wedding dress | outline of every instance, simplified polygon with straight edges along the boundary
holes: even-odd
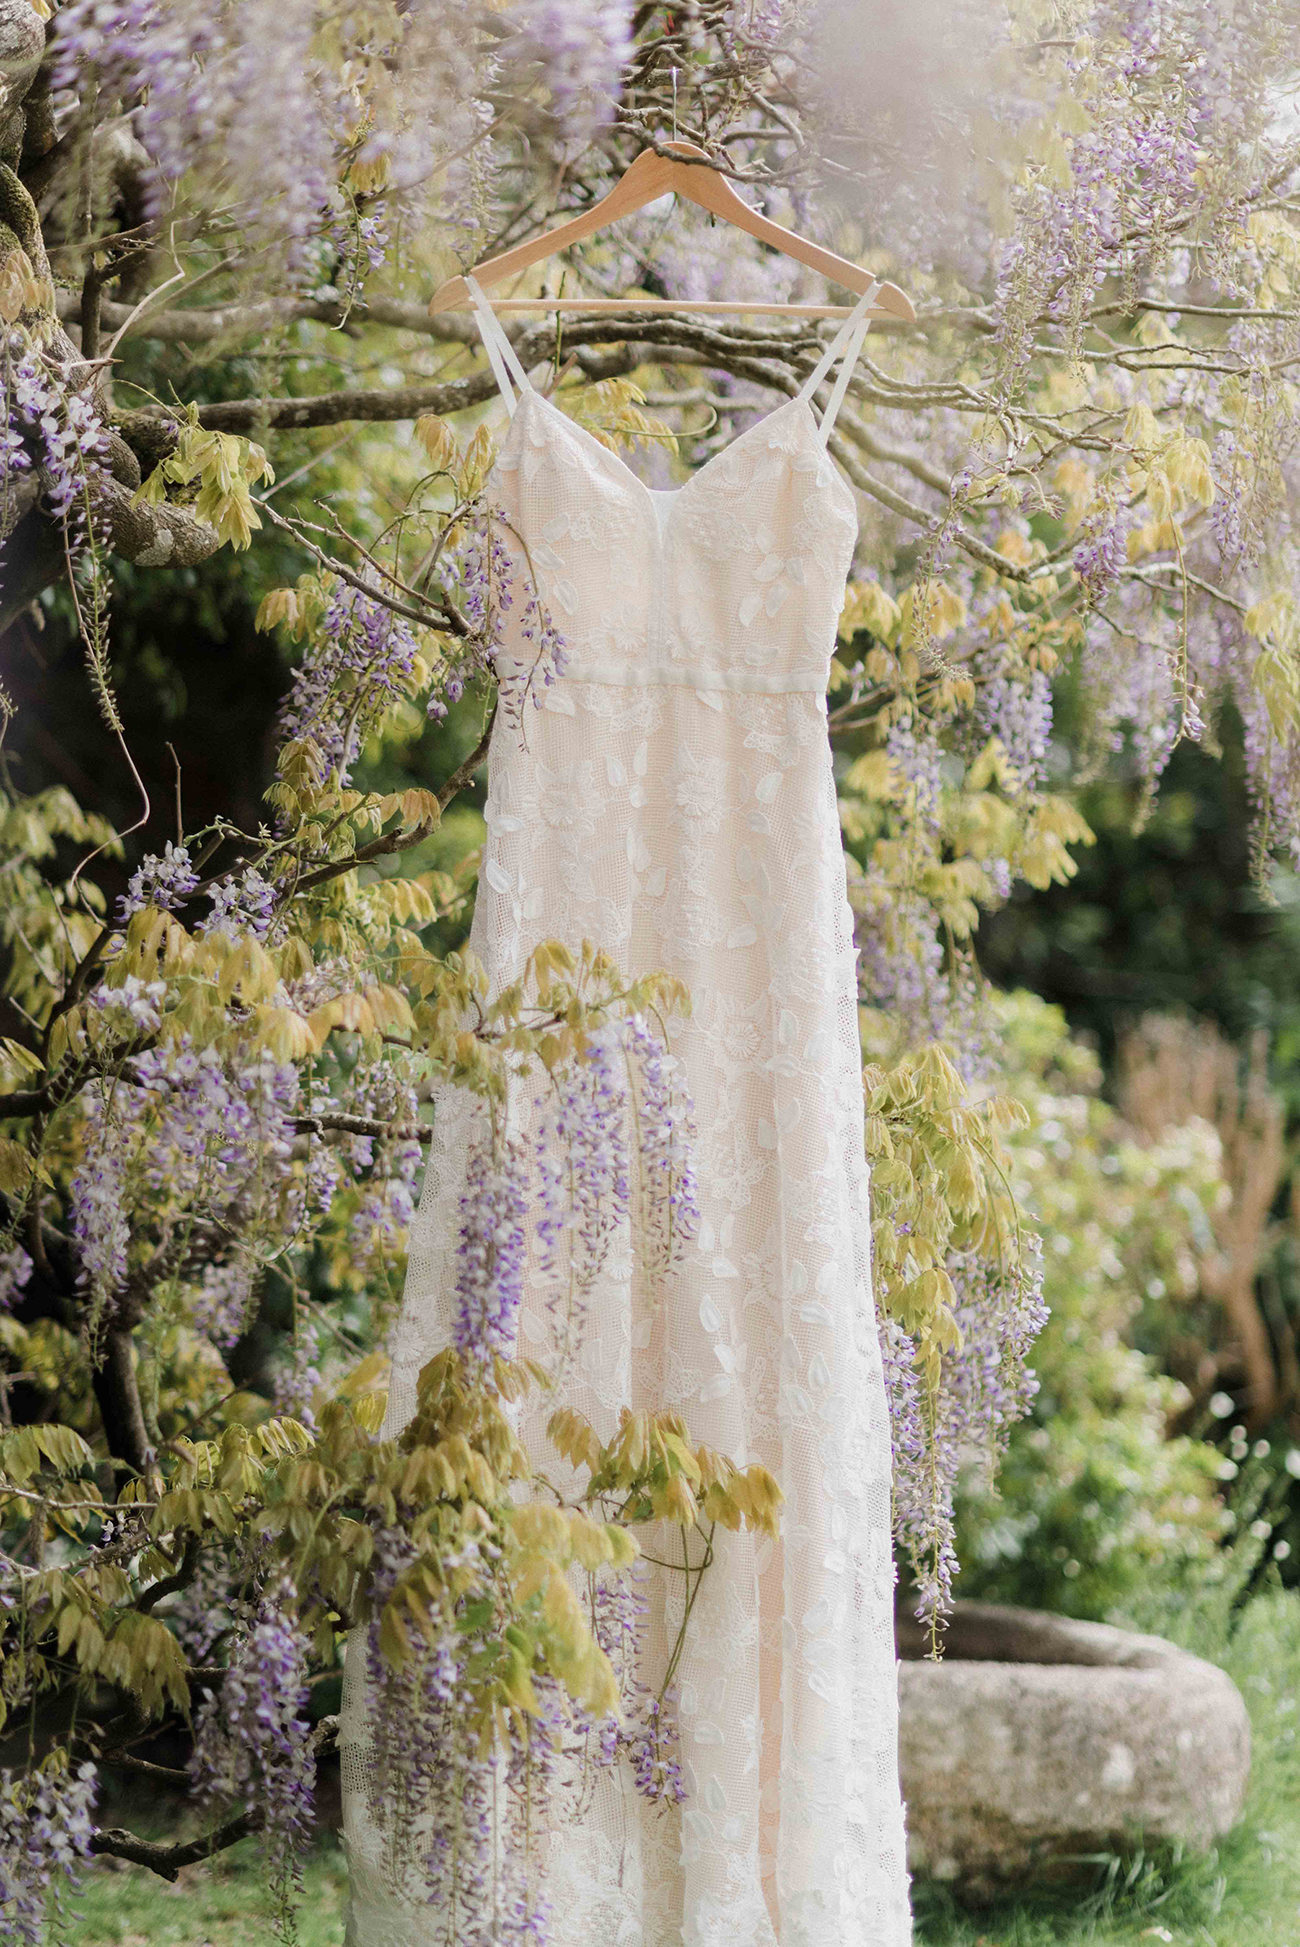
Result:
[[[675,490],[656,491],[531,384],[477,286],[482,334],[512,418],[488,491],[528,549],[540,590],[568,644],[569,664],[521,731],[499,718],[490,748],[486,840],[470,941],[498,992],[541,938],[598,942],[631,974],[663,969],[685,979],[693,1013],[670,1028],[695,1103],[701,1223],[670,1296],[653,1315],[638,1296],[630,1255],[612,1257],[590,1302],[585,1349],[565,1396],[609,1439],[622,1404],[680,1409],[696,1441],[771,1470],[785,1493],[779,1540],[723,1531],[690,1618],[677,1702],[687,1800],[679,1810],[639,1798],[625,1764],[602,1776],[581,1818],[550,1836],[551,1947],[902,1947],[911,1937],[897,1754],[897,1675],[893,1642],[889,1428],[872,1294],[853,936],[825,716],[828,667],[858,527],[854,496],[827,454],[827,438],[866,329],[867,293],[798,395],[766,415]],[[395,1436],[412,1416],[419,1367],[449,1340],[469,1097],[442,1090],[397,1329],[385,1434]],[[348,1649],[341,1737],[351,1898],[348,1947],[442,1947],[436,1915],[389,1890],[379,1865],[383,1833],[366,1812],[366,1690],[356,1631]],[[655,1569],[660,1582],[646,1657],[658,1669],[682,1615],[682,1576]],[[553,1478],[542,1411],[520,1429]],[[842,364],[820,423],[813,398],[839,356]],[[524,1304],[521,1351],[545,1328]]]

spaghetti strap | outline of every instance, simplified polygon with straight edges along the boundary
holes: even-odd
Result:
[[[467,274],[465,280],[478,319],[481,338],[502,395],[512,417],[517,403],[515,386],[520,396],[531,388],[522,364],[480,286],[472,275]]]
[[[826,445],[869,328],[869,309],[880,288],[880,280],[873,280],[843,323],[798,395],[812,403],[817,388],[828,374],[837,357],[843,354],[830,399],[819,421],[822,446]]]

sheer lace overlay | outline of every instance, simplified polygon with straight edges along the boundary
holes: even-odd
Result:
[[[623,1404],[679,1407],[699,1441],[772,1471],[786,1494],[779,1542],[721,1532],[690,1623],[678,1701],[687,1801],[680,1811],[651,1808],[616,1770],[568,1823],[561,1802],[547,1844],[554,1947],[904,1947],[911,1937],[897,1763],[889,1429],[871,1285],[855,962],[823,696],[858,521],[853,496],[829,459],[811,400],[820,379],[745,433],[677,491],[658,493],[524,381],[489,314],[483,327],[508,399],[512,372],[520,399],[489,485],[571,647],[570,665],[520,730],[499,720],[489,758],[488,832],[471,939],[497,992],[541,937],[599,941],[631,972],[667,968],[690,986],[694,1013],[671,1029],[696,1105],[702,1225],[670,1294],[654,1302],[627,1252],[612,1252],[591,1301],[584,1348],[569,1396],[607,1438]],[[449,1339],[459,1196],[474,1102],[450,1087],[442,1093],[395,1341],[387,1433],[410,1420],[420,1366]],[[367,1810],[365,1661],[358,1632],[348,1646],[343,1715],[345,1830],[352,1884],[348,1947],[445,1947],[445,1917],[385,1883],[382,1830]],[[681,1615],[682,1577],[654,1568],[646,1677],[661,1671]],[[553,1478],[563,1478],[539,1412],[520,1421],[525,1443]],[[521,1319],[522,1351],[546,1331],[544,1303],[531,1293]]]

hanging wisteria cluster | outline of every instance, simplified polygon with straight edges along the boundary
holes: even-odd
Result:
[[[554,1070],[534,1105],[531,1167],[537,1243],[533,1273],[546,1302],[558,1376],[569,1371],[580,1347],[589,1296],[617,1240],[635,1249],[652,1277],[670,1272],[700,1224],[693,1152],[695,1131],[692,1108],[677,1061],[645,1018],[635,1015],[590,1037],[583,1060]],[[525,1181],[527,1158],[519,1157],[520,1183]]]
[[[383,1652],[381,1622],[374,1620],[367,1634],[367,1676],[382,1703],[367,1783],[376,1813],[381,1805],[387,1850],[385,1869],[395,1880],[414,1867],[433,1909],[456,1916],[457,1936],[480,1947],[544,1940],[547,1914],[527,1834],[543,1830],[547,1814],[548,1766],[544,1715],[531,1736],[513,1735],[505,1749],[482,1740],[467,1668],[473,1646],[449,1618],[435,1637],[424,1639],[406,1666],[395,1672]],[[375,1544],[374,1600],[385,1603],[415,1554],[405,1536],[378,1532]],[[464,1551],[446,1564],[451,1572],[469,1567]]]
[[[1249,309],[1286,285],[1268,266],[1291,246],[1260,207],[1258,165],[1286,177],[1286,132],[1268,76],[1297,28],[1294,10],[1237,4],[1210,12],[1197,0],[1098,9],[1098,27],[1067,58],[1062,78],[1077,108],[1051,151],[1017,194],[1017,222],[1000,265],[994,308],[1008,376],[1025,383],[1044,318],[1059,326],[1062,352],[1083,354],[1089,321],[1119,279],[1129,290],[1164,273],[1188,303],[1184,318],[1176,298],[1147,313],[1142,348],[1105,369],[1106,408],[1122,426],[1117,452],[1099,468],[1062,468],[1078,521],[1070,561],[1088,605],[1105,616],[1084,630],[1078,663],[1100,748],[1131,752],[1149,793],[1181,735],[1199,739],[1227,702],[1245,721],[1248,772],[1261,814],[1260,855],[1279,843],[1298,857],[1290,705],[1263,674],[1288,639],[1289,615],[1269,608],[1270,597],[1286,577],[1257,576],[1265,525],[1292,547],[1282,477],[1295,443],[1295,401],[1273,375],[1291,356],[1296,324],[1281,304],[1273,321],[1247,315],[1225,325],[1224,358],[1192,385],[1181,376],[1180,336],[1196,345],[1198,311]],[[1178,434],[1158,428],[1156,415],[1172,407],[1183,422]],[[1221,600],[1198,600],[1192,588],[1224,591]]]
[[[491,671],[496,681],[500,705],[508,718],[518,721],[528,700],[540,707],[551,683],[565,671],[568,648],[549,608],[541,599],[530,569],[503,524],[489,508],[477,508],[466,518],[467,535],[460,554],[460,592],[464,617],[469,626],[478,669]],[[456,701],[462,679],[458,672],[446,689],[449,700]],[[510,611],[518,609],[517,616],[509,622]]]
[[[501,10],[492,34],[461,0],[414,8],[367,0],[353,26],[360,58],[345,59],[319,0],[256,0],[237,8],[157,4],[157,0],[74,0],[60,12],[52,81],[56,93],[76,94],[92,75],[107,103],[124,107],[149,167],[141,205],[145,220],[160,223],[183,182],[226,210],[261,247],[282,253],[296,281],[342,291],[384,259],[389,221],[436,220],[480,230],[486,219],[483,168],[467,167],[494,98],[539,96],[559,140],[580,145],[614,116],[621,72],[631,53],[630,8],[620,0],[597,0],[575,6],[523,0]],[[281,139],[290,125],[298,134],[292,146]]]
[[[273,1893],[282,1907],[301,1880],[300,1854],[313,1822],[315,1771],[310,1724],[306,1715],[309,1651],[297,1622],[298,1599],[292,1585],[285,1580],[267,1589],[230,1655],[219,1692],[207,1691],[196,1715],[195,1741],[187,1766],[200,1803],[248,1805],[261,1819]]]
[[[561,1385],[581,1349],[588,1299],[617,1238],[625,1236],[655,1278],[671,1272],[700,1223],[692,1150],[693,1112],[677,1060],[643,1017],[634,1013],[588,1036],[580,1058],[557,1065],[535,1088],[529,1141],[489,1131],[471,1150],[461,1208],[455,1294],[454,1341],[469,1369],[487,1371],[497,1356],[513,1357],[526,1282],[531,1276],[547,1307],[553,1380]]]
[[[99,1791],[96,1765],[86,1760],[73,1769],[63,1764],[61,1751],[34,1772],[0,1770],[0,1916],[9,1939],[42,1947],[47,1937],[47,1919],[64,1911],[67,1894],[76,1892],[82,1872],[90,1857],[94,1809]]]
[[[168,1258],[174,1271],[201,1264],[230,1237],[239,1237],[242,1251],[256,1253],[259,1239],[272,1250],[302,1222],[302,1188],[293,1164],[291,1114],[300,1096],[296,1069],[265,1054],[231,1059],[212,1046],[197,1049],[185,1034],[131,1056],[113,1079],[93,1083],[80,1098],[84,1123],[83,1154],[70,1182],[70,1218],[86,1285],[94,1295],[92,1338],[103,1312],[126,1286],[134,1240],[138,1265],[142,1247]],[[239,1321],[222,1310],[219,1329],[228,1342]]]
[[[428,679],[413,629],[375,595],[341,582],[330,589],[311,649],[296,671],[280,713],[279,732],[285,741],[310,738],[342,786],[348,783],[359,752],[398,699]]]
[[[282,251],[298,279],[312,271],[318,240],[328,240],[358,195],[389,187],[425,186],[440,161],[474,135],[472,106],[483,76],[467,21],[454,6],[420,10],[405,33],[399,11],[379,2],[367,8],[368,60],[348,74],[331,46],[319,8],[307,0],[229,8],[158,6],[154,0],[76,0],[60,14],[54,87],[76,92],[91,74],[108,100],[127,105],[134,131],[151,166],[142,204],[146,217],[159,222],[182,180],[197,174],[205,196],[233,198],[242,226],[262,244]],[[416,106],[422,99],[460,105],[439,127]],[[287,125],[299,131],[291,150],[279,138]]]
[[[2,364],[5,412],[0,438],[5,480],[3,514],[24,478],[34,478],[39,485],[51,514],[62,526],[74,551],[84,547],[88,538],[86,475],[89,466],[105,461],[107,449],[106,429],[93,401],[83,391],[68,385],[65,377],[16,335],[11,339],[6,335]]]
[[[954,1253],[947,1263],[957,1294],[953,1312],[964,1356],[946,1362],[938,1388],[929,1390],[918,1372],[913,1341],[894,1318],[884,1318],[882,1344],[890,1400],[894,1458],[894,1520],[896,1537],[913,1568],[917,1615],[938,1631],[953,1598],[953,1583],[960,1566],[954,1545],[954,1501],[959,1486],[971,1476],[992,1478],[1012,1426],[1026,1414],[1038,1386],[1028,1362],[1047,1317],[1036,1237],[1027,1239],[1027,1261],[1005,1277],[974,1253]]]
[[[526,1731],[517,1728],[505,1748],[483,1749],[476,1731],[464,1633],[451,1629],[419,1647],[418,1656],[395,1676],[381,1649],[379,1623],[372,1623],[367,1637],[367,1678],[383,1700],[367,1784],[374,1816],[381,1819],[388,1851],[383,1865],[395,1881],[415,1867],[434,1912],[456,1915],[457,1939],[487,1947],[549,1939],[550,1911],[532,1840],[558,1822],[581,1817],[596,1778],[626,1757],[636,1790],[653,1802],[681,1803],[685,1797],[671,1700],[649,1690],[636,1676],[645,1606],[634,1570],[592,1576],[590,1590],[594,1637],[618,1676],[620,1711],[595,1716],[574,1704],[554,1678],[538,1678]],[[390,1537],[377,1541],[376,1594],[387,1597],[409,1559]]]
[[[631,7],[623,0],[518,0],[507,16],[513,32],[502,44],[499,58],[525,82],[528,70],[533,69],[549,97],[550,114],[573,155],[615,116],[623,70],[632,56]]]
[[[568,661],[565,640],[539,593],[530,566],[493,511],[478,496],[457,519],[460,542],[444,550],[446,585],[429,619],[455,614],[455,634],[419,631],[391,607],[381,586],[366,589],[341,580],[303,578],[296,590],[279,590],[263,602],[258,621],[264,628],[288,622],[294,634],[309,630],[307,646],[281,710],[278,728],[285,742],[299,744],[344,787],[367,745],[383,727],[411,720],[412,699],[423,698],[424,716],[438,722],[464,694],[467,683],[491,681],[504,719],[518,724],[528,703],[538,707]],[[247,887],[239,896],[247,907],[252,894]]]

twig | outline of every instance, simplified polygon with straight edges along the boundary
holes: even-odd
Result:
[[[177,842],[178,847],[184,847],[184,831],[182,809],[182,782],[181,765],[173,744],[169,740],[165,746],[172,758],[175,772],[176,816]]]

